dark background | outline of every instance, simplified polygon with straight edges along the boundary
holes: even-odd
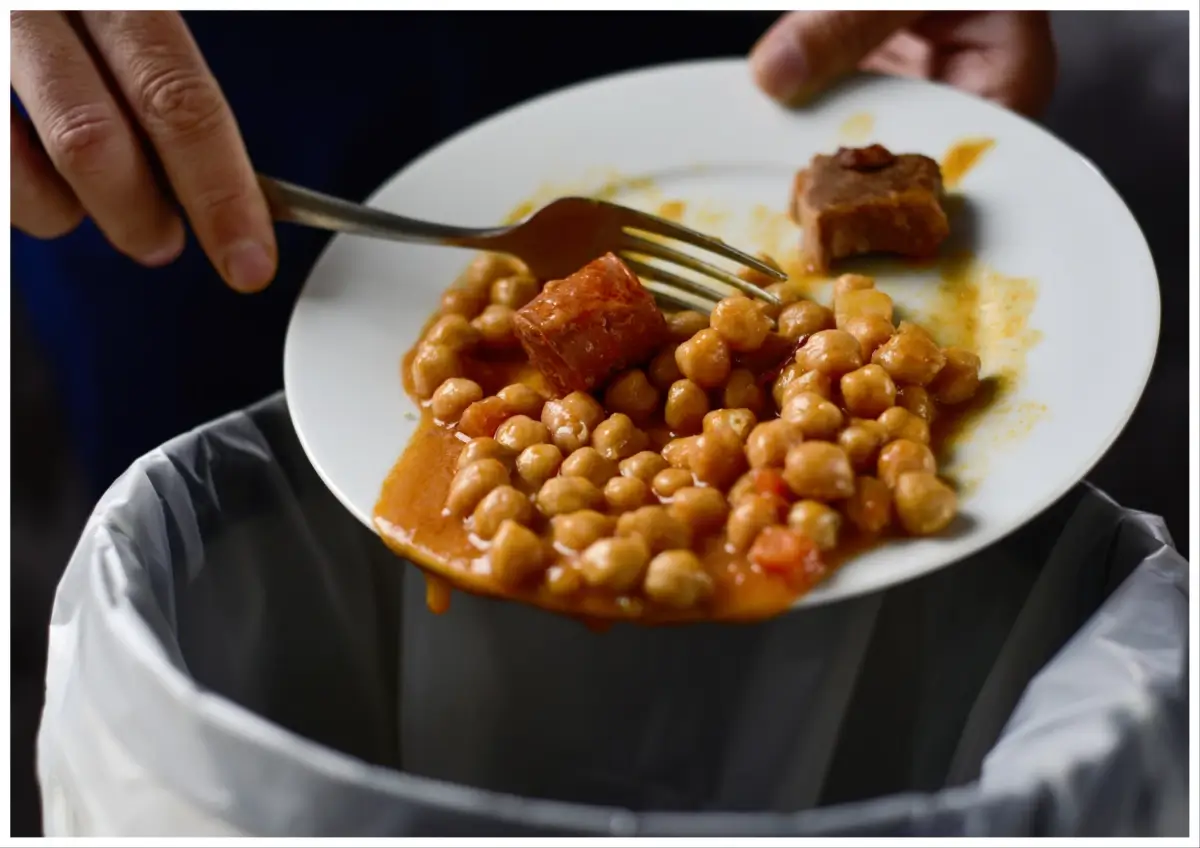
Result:
[[[1147,392],[1126,431],[1089,478],[1125,505],[1163,515],[1180,549],[1188,551],[1188,325],[1191,306],[1188,273],[1188,16],[1181,12],[1079,12],[1055,14],[1054,21],[1060,52],[1060,84],[1043,123],[1098,165],[1131,207],[1150,243],[1161,283],[1163,320],[1158,356]],[[53,378],[25,320],[21,304],[14,291],[12,329],[12,753],[12,835],[40,835],[40,817],[33,768],[34,738],[41,704],[47,622],[55,585],[93,501],[73,456]],[[687,49],[665,48],[656,61],[700,55],[730,55],[744,52],[774,16],[760,12],[734,15],[676,15],[679,39],[691,39]],[[503,72],[474,81],[475,120],[529,96],[540,57],[506,55],[504,61],[523,64],[515,78]],[[606,41],[612,71],[647,63],[647,45]],[[486,28],[497,45],[505,43],[505,29],[526,29],[529,15],[487,15]],[[1094,327],[1120,344],[1121,327]],[[588,29],[581,15],[568,16],[573,28]],[[1102,376],[1096,374],[1097,390],[1103,390]]]

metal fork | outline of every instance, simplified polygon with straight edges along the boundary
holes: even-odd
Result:
[[[464,228],[417,220],[363,206],[259,174],[259,180],[275,220],[329,230],[409,242],[457,246],[511,254],[523,261],[534,275],[542,279],[562,279],[606,252],[617,253],[657,296],[685,307],[711,309],[714,302],[730,295],[729,288],[779,306],[778,296],[724,269],[668,246],[658,239],[673,239],[740,264],[779,282],[788,279],[782,271],[723,242],[664,219],[612,203],[580,197],[560,198],[545,206],[518,225],[483,229]],[[685,277],[644,258],[652,258],[691,270],[701,277]]]

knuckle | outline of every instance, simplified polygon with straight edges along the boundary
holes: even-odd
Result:
[[[46,150],[60,171],[88,175],[103,169],[108,163],[118,138],[119,130],[115,119],[91,107],[76,107],[63,112],[49,127],[45,139]]]
[[[202,136],[214,130],[224,120],[226,111],[224,101],[215,83],[190,70],[176,68],[157,71],[146,75],[140,87],[139,113],[151,125],[147,128],[180,137]]]

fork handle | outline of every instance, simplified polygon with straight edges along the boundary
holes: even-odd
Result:
[[[494,230],[456,227],[409,218],[351,202],[260,174],[258,179],[274,220],[293,223],[320,229],[413,243],[436,244],[470,247],[486,247]]]

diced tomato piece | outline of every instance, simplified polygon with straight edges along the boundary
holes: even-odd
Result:
[[[514,414],[513,410],[500,397],[492,396],[473,403],[464,411],[458,425],[459,431],[472,438],[492,437],[500,425]]]
[[[780,526],[772,526],[764,529],[758,535],[749,552],[749,559],[766,572],[780,575],[797,591],[808,590],[826,574],[826,567],[815,544],[805,535],[789,528]]]
[[[780,471],[773,468],[759,468],[752,472],[755,489],[758,494],[771,497],[777,497],[786,500],[791,493]]]

